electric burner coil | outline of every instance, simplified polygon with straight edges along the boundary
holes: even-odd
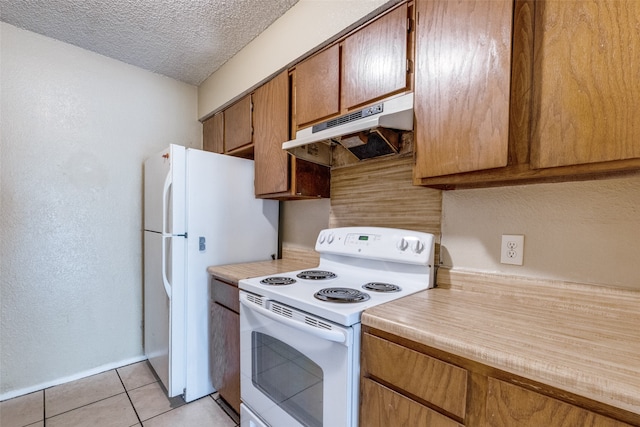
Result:
[[[370,282],[362,286],[363,289],[371,291],[383,293],[387,293],[398,292],[403,289],[399,286],[392,284],[381,282]]]
[[[356,289],[348,288],[324,288],[315,293],[314,297],[322,301],[340,303],[354,303],[363,302],[369,300],[370,296],[366,293]]]
[[[297,282],[296,281],[296,280],[292,278],[286,277],[280,277],[275,276],[271,277],[268,277],[261,280],[260,283],[263,284],[273,286],[279,286],[290,285]]]
[[[317,280],[332,279],[338,276],[334,273],[329,271],[317,270],[308,270],[298,273],[297,276],[298,278],[312,280]]]

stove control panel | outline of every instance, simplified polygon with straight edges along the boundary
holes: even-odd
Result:
[[[319,235],[314,249],[320,253],[342,255],[387,261],[427,265],[432,265],[435,237],[431,234],[408,230],[377,227],[344,227],[322,230]]]

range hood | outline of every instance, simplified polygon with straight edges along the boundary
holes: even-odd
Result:
[[[365,108],[298,131],[295,139],[283,143],[282,148],[297,157],[309,161],[329,166],[332,158],[331,149],[333,144],[339,144],[345,147],[360,160],[397,153],[399,148],[399,134],[393,130],[413,131],[413,92],[388,99],[379,103]]]

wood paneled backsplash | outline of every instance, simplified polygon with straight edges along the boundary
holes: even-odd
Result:
[[[377,226],[409,229],[436,234],[437,247],[440,240],[442,200],[441,191],[412,185],[412,177],[413,157],[409,156],[388,157],[363,161],[354,165],[331,169],[331,203],[329,227],[362,226]]]

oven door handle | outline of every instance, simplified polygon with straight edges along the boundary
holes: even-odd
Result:
[[[340,331],[322,329],[302,323],[274,313],[262,307],[248,301],[243,298],[240,298],[240,303],[248,309],[256,312],[270,319],[313,335],[323,339],[335,342],[342,343],[346,341],[346,337],[344,333]]]

